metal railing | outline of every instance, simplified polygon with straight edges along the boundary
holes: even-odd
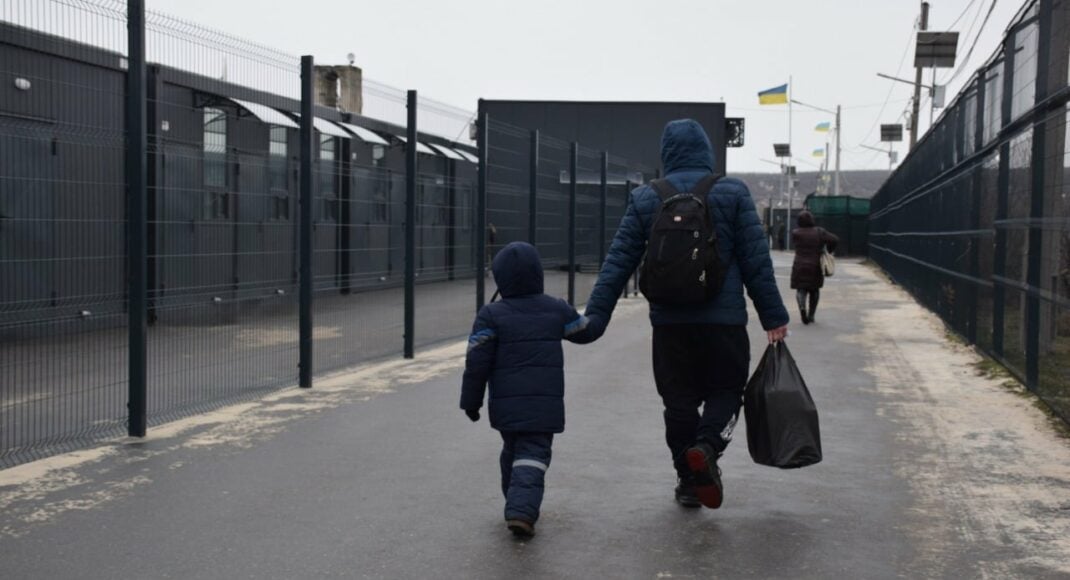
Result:
[[[124,433],[139,436],[160,423],[288,386],[311,387],[316,376],[385,356],[416,356],[420,348],[467,334],[478,306],[490,298],[489,258],[512,240],[533,240],[544,254],[548,293],[585,300],[608,239],[624,211],[627,179],[643,180],[643,169],[607,154],[483,118],[478,143],[466,135],[473,113],[365,79],[362,113],[316,104],[316,69],[311,57],[300,58],[144,10],[143,0],[0,0],[0,71],[13,80],[0,91],[0,468]]]
[[[887,272],[964,337],[1001,362],[1063,417],[1070,420],[1070,161],[1068,122],[1070,118],[1070,0],[1030,0],[1023,5],[997,50],[873,198],[870,220],[870,254]]]

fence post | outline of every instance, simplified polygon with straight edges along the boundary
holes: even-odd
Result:
[[[414,358],[415,303],[416,221],[417,165],[418,161],[417,140],[417,92],[410,89],[407,93],[407,131],[406,154],[406,191],[404,249],[405,254],[404,273],[404,358]]]
[[[340,172],[340,192],[338,221],[335,227],[338,238],[338,285],[340,294],[350,294],[352,290],[353,269],[352,250],[353,237],[352,232],[352,200],[353,196],[352,179],[353,139],[341,139]]]
[[[449,209],[447,221],[447,279],[452,282],[456,276],[456,260],[457,230],[458,226],[457,217],[458,202],[456,160],[446,159],[447,171],[447,205]]]
[[[627,175],[625,177],[625,185],[624,208],[622,214],[622,218],[627,212],[629,203],[630,205],[632,183]],[[626,281],[624,287],[622,298],[628,298],[628,287],[629,281]]]
[[[601,158],[601,178],[599,216],[599,225],[597,229],[599,238],[598,241],[599,254],[598,263],[599,273],[606,256],[606,219],[608,187],[608,173],[609,157],[608,152],[603,151]]]
[[[1006,273],[1007,229],[997,222],[993,266],[993,352],[1000,358],[1004,357],[1005,298],[1006,288],[1003,279]],[[1013,33],[1004,38],[1004,59],[1002,75],[1001,129],[1009,125],[1012,109],[1015,52]],[[999,222],[1007,218],[1010,180],[1010,144],[1006,141],[1000,145],[1000,156],[998,182],[998,194],[995,220]]]
[[[974,122],[974,141],[972,149],[975,153],[981,150],[984,144],[983,132],[984,128],[984,122],[985,80],[983,75],[979,75],[977,90],[975,98],[975,119],[965,119],[966,123]],[[972,196],[973,204],[970,228],[976,232],[981,229],[981,209],[982,205],[985,164],[983,159],[979,164],[972,181]],[[978,315],[980,311],[980,298],[981,286],[975,283],[971,296],[970,306],[972,314],[972,322],[968,330],[967,339],[969,343],[976,344],[978,337]],[[975,279],[980,279],[981,275],[980,260],[980,241],[971,245],[970,252],[970,274]]]
[[[537,195],[539,163],[539,146],[540,134],[538,130],[531,130],[530,135],[529,158],[529,208],[528,241],[533,245],[537,245]]]
[[[575,304],[576,245],[576,221],[577,187],[578,143],[572,142],[570,150],[569,170],[568,241],[568,302],[571,306]]]
[[[485,303],[486,247],[486,211],[487,201],[488,155],[488,124],[489,120],[482,98],[478,105],[477,121],[478,169],[476,210],[475,229],[477,254],[476,259],[476,309],[482,308]]]
[[[127,123],[126,173],[128,214],[127,221],[128,282],[128,434],[133,437],[145,437],[147,424],[147,124],[145,38],[145,11],[144,0],[129,0],[127,6],[128,52],[126,119]]]
[[[314,86],[314,60],[311,55],[301,57],[301,111],[299,141],[300,171],[299,202],[299,387],[304,388],[312,388],[313,341],[312,336],[313,331],[312,292],[313,259],[312,232],[313,197]]]
[[[1033,127],[1030,217],[1036,220],[1044,218],[1045,181],[1047,129],[1047,114],[1042,114]],[[1035,96],[1034,104],[1045,100],[1049,92],[1048,82],[1051,58],[1052,15],[1052,0],[1039,0],[1038,41],[1036,60]],[[1029,292],[1025,294],[1026,306],[1026,386],[1035,390],[1039,385],[1039,370],[1041,325],[1040,298],[1038,292]],[[1033,222],[1028,229],[1027,263],[1026,280],[1032,290],[1042,290],[1043,251],[1043,229]]]

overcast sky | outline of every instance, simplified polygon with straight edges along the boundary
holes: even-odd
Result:
[[[252,0],[148,0],[148,7],[297,55],[314,54],[318,63],[343,64],[351,51],[366,77],[475,111],[477,98],[612,100],[725,101],[730,115],[747,117],[746,147],[729,151],[729,171],[776,171],[761,159],[772,159],[772,143],[787,140],[787,106],[758,106],[756,92],[793,80],[793,98],[822,107],[844,106],[844,169],[887,168],[887,156],[860,148],[860,144],[879,145],[878,122],[898,122],[912,89],[877,77],[877,71],[912,78],[913,26],[920,10],[916,0],[761,0],[543,0],[537,1],[443,0],[306,0],[299,2]],[[994,1],[996,6],[965,69],[949,87],[949,101],[973,71],[991,55],[1022,0],[933,0],[929,30],[947,30],[958,17],[960,61]],[[825,137],[812,129],[832,116],[794,107],[794,149],[801,171],[820,161],[811,157],[812,150],[825,144]],[[922,116],[922,130],[928,125],[928,106]],[[951,70],[940,70],[937,79],[951,77]]]

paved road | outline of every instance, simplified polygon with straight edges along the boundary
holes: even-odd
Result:
[[[312,392],[282,391],[264,400],[169,425],[145,442],[124,442],[0,471],[0,557],[6,578],[279,578],[312,577],[397,578],[817,578],[975,577],[1068,578],[1070,570],[1070,448],[1029,402],[971,371],[972,353],[947,341],[941,329],[901,292],[863,265],[845,263],[826,291],[816,326],[797,328],[789,340],[820,408],[826,461],[804,470],[782,471],[752,464],[741,436],[722,461],[727,498],[721,510],[684,511],[672,502],[673,475],[661,434],[661,414],[649,367],[649,329],[639,300],[624,305],[603,340],[589,347],[568,347],[568,431],[557,439],[538,538],[516,543],[503,529],[497,479],[498,436],[483,423],[472,425],[458,410],[460,343],[426,353],[413,363],[394,361],[323,380]],[[752,348],[756,357],[764,346],[759,328],[751,323]],[[777,256],[778,273],[786,275],[787,256]]]

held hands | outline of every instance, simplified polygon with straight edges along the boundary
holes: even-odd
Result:
[[[588,325],[587,330],[593,341],[599,339],[605,332],[607,325],[607,321],[599,315],[587,313],[586,315],[588,319]]]
[[[768,339],[770,344],[781,341],[785,339],[788,333],[788,326],[784,324],[784,326],[767,331]]]
[[[473,422],[478,422],[480,418],[480,413],[478,409],[466,409],[464,411],[467,417]]]

